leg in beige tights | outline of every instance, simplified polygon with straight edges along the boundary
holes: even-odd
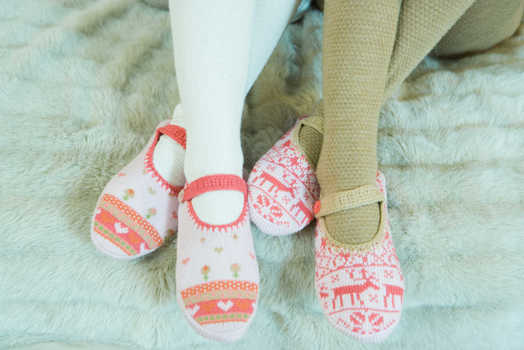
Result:
[[[400,7],[400,0],[375,0],[371,1],[349,0],[333,0],[325,2],[324,9],[325,13],[323,57],[324,91],[324,129],[329,138],[324,138],[317,173],[323,195],[353,189],[362,185],[375,183],[376,165],[376,146],[378,115],[382,104],[389,63],[394,43]],[[369,233],[374,234],[377,230],[379,219],[379,207],[376,203],[326,216],[326,226],[332,237],[341,242],[354,244],[368,239]]]
[[[363,40],[360,35],[387,46],[388,35],[361,25],[352,31],[337,32],[334,22],[343,20],[335,16],[348,11],[344,18],[347,22],[365,14],[358,7],[344,8],[344,3],[333,1],[326,4],[328,13],[325,25],[325,68],[325,133],[330,136],[325,139],[317,170],[323,193],[330,193],[351,189],[374,181],[376,162],[376,132],[379,108],[391,93],[435,46],[435,55],[454,55],[488,48],[510,36],[516,29],[522,17],[524,1],[520,0],[471,0],[452,1],[448,0],[429,1],[423,0],[404,0],[400,12],[392,54],[383,53],[379,58],[383,63],[376,63],[378,49],[372,45],[362,45],[371,40]],[[368,241],[376,231],[378,221],[376,209],[371,205],[328,216],[326,220],[330,234],[340,242],[355,243]],[[381,16],[376,12],[368,15],[375,20]],[[388,64],[388,71],[376,69]],[[375,77],[360,77],[365,72]],[[382,80],[386,80],[385,86],[380,87]],[[396,21],[393,15],[390,22]],[[360,39],[361,47],[356,45]],[[317,158],[312,154],[311,159]]]

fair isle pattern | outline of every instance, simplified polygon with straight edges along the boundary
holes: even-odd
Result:
[[[98,220],[94,222],[94,230],[100,235],[118,247],[126,254],[129,256],[131,256],[136,254],[140,251],[134,248],[128,241],[119,235],[106,228],[102,223]]]
[[[306,156],[293,144],[292,137],[294,129],[298,127],[298,122],[293,129],[285,134],[255,165],[248,179],[249,193],[249,207],[252,220],[260,230],[268,234],[289,234],[297,232],[313,221],[313,205],[319,197],[320,189],[314,170],[307,160]]]
[[[258,284],[248,281],[223,280],[206,283],[185,289],[181,293],[186,310],[199,324],[203,325],[213,323],[236,322],[246,322],[254,311],[257,297],[258,288]]]
[[[129,206],[120,200],[116,196],[109,194],[104,194],[101,201],[99,208],[104,210],[114,218],[114,223],[116,226],[118,221],[134,231],[147,243],[149,247],[154,248],[158,247],[163,244],[163,240],[154,227],[145,219]],[[95,218],[96,222],[101,214],[101,213],[98,213]]]
[[[366,341],[379,341],[388,336],[400,319],[404,293],[404,281],[390,232],[390,227],[386,209],[384,213],[385,231],[383,239],[373,244],[369,250],[363,251],[342,247],[335,244],[326,233],[323,218],[317,222],[315,242],[315,258],[316,262],[315,277],[316,290],[324,312],[330,322],[338,329],[359,339]],[[385,194],[385,182],[382,174],[377,175],[377,185]]]
[[[98,234],[110,242],[124,252],[127,256],[132,256],[154,250],[163,244],[163,240],[154,227],[149,224],[145,219],[138,214],[130,207],[121,201],[116,197],[108,194],[104,194],[99,205],[95,211],[95,216],[93,222],[93,231]]]
[[[226,280],[217,280],[219,281],[214,281],[187,288],[181,292],[182,298],[185,304],[208,300],[212,297],[218,295],[221,297],[236,298],[247,298],[256,299],[256,295],[258,291],[258,284],[250,281]],[[207,294],[210,298],[205,297]]]
[[[151,159],[156,144],[161,134],[171,138],[184,148],[185,143],[185,130],[178,126],[170,124],[165,120],[157,128],[154,134],[145,147],[138,155],[109,181],[98,200],[92,222],[91,238],[96,248],[102,252],[115,258],[128,259],[145,255],[157,249],[165,242],[165,238],[172,235],[177,226],[177,218],[178,200],[176,195],[182,187],[169,184],[159,177]]]
[[[202,177],[186,185],[180,196],[176,275],[177,300],[190,324],[199,334],[212,339],[224,341],[232,341],[240,338],[247,329],[255,313],[259,287],[259,273],[252,238],[247,207],[247,186],[244,180],[238,176],[229,174],[216,174]],[[192,206],[192,200],[201,194],[221,190],[234,190],[244,194],[244,206],[238,218],[231,223],[222,225],[212,225],[202,221],[195,212]]]

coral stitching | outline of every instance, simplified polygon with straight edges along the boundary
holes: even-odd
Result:
[[[183,199],[181,199],[187,203],[187,209],[190,216],[199,229],[213,232],[217,231],[219,232],[231,229],[235,229],[243,224],[247,220],[248,206],[248,198],[246,184],[242,179],[235,175],[210,175],[196,180],[189,184],[187,184],[183,191]],[[244,202],[242,210],[238,218],[234,221],[228,224],[216,225],[210,224],[205,222],[199,218],[192,205],[192,199],[196,196],[210,191],[223,190],[238,190],[244,193]]]
[[[116,246],[120,248],[123,252],[130,256],[138,253],[126,242],[122,239],[111,232],[101,225],[99,222],[95,221],[94,224],[94,230],[102,237],[106,239]]]
[[[207,223],[203,221],[199,218],[192,205],[191,201],[187,201],[187,208],[190,215],[194,222],[200,230],[204,230],[212,232],[218,231],[219,232],[227,231],[230,229],[235,229],[241,226],[246,221],[247,217],[248,210],[247,203],[247,196],[245,196],[243,209],[239,217],[234,221],[230,223],[221,225],[215,225]]]
[[[170,195],[175,196],[182,190],[183,186],[176,186],[172,185],[159,174],[155,167],[153,163],[153,156],[154,150],[158,141],[160,137],[163,133],[162,131],[169,126],[165,126],[165,127],[157,129],[152,143],[144,157],[145,172],[150,173],[155,180],[160,184],[162,188],[169,192]],[[185,136],[184,139],[184,143],[182,144],[176,139],[175,139],[169,134],[165,134],[173,139],[177,142],[183,147],[185,148]],[[174,125],[170,125],[173,127],[184,129]],[[185,135],[185,129],[184,132]]]
[[[150,224],[131,208],[114,196],[109,194],[104,194],[102,199],[103,203],[101,204],[110,204],[114,206],[122,212],[131,222],[126,222],[126,226],[135,226],[132,224],[138,225],[138,227],[146,231],[151,237],[159,246],[163,243],[163,239],[159,235],[155,228]],[[135,230],[138,232],[141,230]]]
[[[219,281],[214,281],[197,285],[184,289],[181,293],[184,299],[190,296],[193,296],[213,291],[226,290],[232,290],[256,292],[258,291],[258,284],[254,282],[249,281],[229,280],[217,280]]]

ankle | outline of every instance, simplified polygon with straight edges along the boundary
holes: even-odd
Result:
[[[307,125],[303,125],[298,135],[298,140],[300,147],[304,153],[310,164],[314,169],[316,168],[320,154],[323,137],[322,133]]]
[[[188,145],[188,152],[186,152],[185,167],[186,178],[188,183],[196,180],[204,176],[220,174],[236,175],[242,178],[242,167],[243,159],[240,149],[235,150],[232,146],[229,151],[219,151],[218,147],[209,147],[205,150],[191,149]],[[213,225],[224,225],[229,224],[237,220],[241,215],[245,205],[245,201],[244,194],[237,191],[223,190],[211,191],[196,197],[191,201],[195,212],[203,222]]]
[[[380,220],[380,206],[377,204],[371,204],[360,207],[354,208],[329,215],[325,217],[326,228],[332,238],[340,243],[355,245],[367,243],[373,240],[379,230]]]
[[[236,175],[242,178],[243,156],[240,146],[218,147],[214,145],[207,145],[204,147],[195,147],[189,144],[185,153],[184,170],[187,182],[191,182],[204,176],[220,174],[227,174]]]

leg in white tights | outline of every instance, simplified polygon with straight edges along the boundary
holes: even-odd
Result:
[[[185,173],[188,183],[202,176],[220,173],[242,175],[242,154],[240,144],[240,120],[245,97],[275,47],[295,8],[296,0],[262,0],[238,2],[231,0],[216,2],[197,0],[170,0],[170,4],[177,75],[185,118],[184,123],[188,133],[188,139],[185,163]],[[204,194],[194,199],[193,204],[199,216],[209,224],[223,224],[235,220],[241,211],[243,203],[242,194],[232,191],[217,191]],[[159,172],[166,175],[168,179],[176,175],[176,168],[181,164],[168,157],[170,153],[178,159],[178,152],[163,152],[171,146],[161,138],[157,147]]]
[[[281,5],[296,0],[224,0],[217,2],[198,0],[171,0],[172,24],[174,39],[175,62],[184,115],[184,122],[187,132],[187,148],[184,167],[187,182],[191,182],[203,176],[217,174],[241,175],[243,162],[240,139],[240,124],[245,95],[261,70],[272,51],[291,14],[293,6],[286,7]],[[176,288],[177,299],[187,319],[199,334],[212,339],[230,342],[239,339],[246,331],[254,316],[258,295],[259,275],[249,223],[245,221],[238,225],[229,227],[220,234],[209,234],[209,230],[200,227],[191,219],[187,203],[182,203],[179,209],[179,234],[177,242]],[[239,217],[243,204],[243,195],[238,192],[218,190],[205,193],[191,199],[192,206],[201,220],[207,224],[218,225],[231,223]],[[212,293],[199,292],[203,286],[212,288]],[[197,301],[186,296],[195,292],[203,295],[197,295]],[[242,285],[230,287],[232,277]],[[231,299],[226,302],[221,300],[222,295],[230,295]],[[274,16],[282,10],[288,11],[284,16]],[[265,5],[273,4],[274,12]],[[280,23],[275,20],[280,17],[285,19]]]

